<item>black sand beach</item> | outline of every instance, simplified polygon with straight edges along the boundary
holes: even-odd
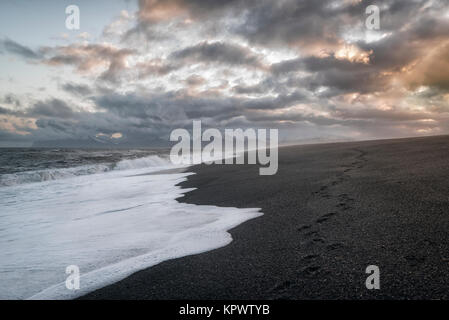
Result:
[[[288,147],[279,149],[279,172],[273,176],[258,176],[258,166],[236,165],[195,166],[192,170],[197,173],[181,186],[199,188],[179,200],[188,203],[238,207],[261,207],[265,216],[246,222],[230,231],[234,240],[230,245],[210,252],[164,262],[151,268],[138,272],[119,282],[91,293],[81,299],[422,299],[449,299],[449,136]],[[380,267],[380,290],[367,290],[365,268],[372,264]]]

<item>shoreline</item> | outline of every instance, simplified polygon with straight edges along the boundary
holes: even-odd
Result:
[[[192,299],[235,299],[448,299],[449,246],[447,210],[449,203],[445,192],[449,187],[449,148],[449,136],[291,146],[279,148],[279,172],[273,176],[258,176],[258,166],[240,165],[199,165],[190,168],[195,174],[179,185],[184,188],[197,188],[176,200],[187,203],[243,208],[261,208],[264,215],[246,222],[228,231],[234,240],[227,246],[207,252],[166,261],[138,272],[116,283],[90,293],[79,299]],[[380,266],[381,290],[367,290],[365,268],[372,264]]]

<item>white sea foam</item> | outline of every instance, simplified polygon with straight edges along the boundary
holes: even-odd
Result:
[[[70,299],[117,281],[136,271],[156,264],[165,260],[202,252],[226,245],[232,240],[227,230],[247,220],[261,215],[259,209],[243,209],[193,205],[180,203],[174,200],[187,191],[175,185],[185,180],[190,173],[162,174],[154,172],[174,167],[160,158],[148,159],[126,160],[117,164],[114,170],[88,175],[75,175],[70,178],[44,181],[39,183],[21,184],[0,188],[0,299]],[[78,265],[81,273],[80,290],[70,291],[65,286],[65,270],[68,265]]]
[[[154,155],[135,159],[122,160],[115,164],[109,163],[103,163],[67,168],[59,168],[21,172],[9,174],[4,174],[0,176],[0,186],[10,186],[27,183],[40,182],[54,180],[65,179],[80,176],[106,172],[113,170],[123,170],[155,167],[170,166],[169,159],[161,156]]]

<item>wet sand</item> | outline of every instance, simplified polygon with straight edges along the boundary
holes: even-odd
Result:
[[[264,215],[230,230],[234,241],[228,246],[204,253],[168,261],[136,273],[121,281],[91,293],[81,299],[449,299],[449,136],[285,147],[279,150],[279,172],[273,176],[259,176],[258,166],[240,165],[202,165],[191,168],[197,174],[189,177],[182,187],[198,189],[188,193],[178,201],[197,204],[239,207],[261,207]],[[365,286],[367,265],[377,265],[380,269],[380,290],[368,290]]]

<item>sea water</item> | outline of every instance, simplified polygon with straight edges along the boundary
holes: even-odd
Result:
[[[226,245],[232,241],[228,230],[247,220],[262,215],[259,209],[240,209],[179,203],[176,199],[192,189],[182,189],[177,185],[191,175],[190,171],[167,173],[169,169],[180,169],[169,162],[168,156],[159,150],[128,150],[122,151],[88,150],[52,150],[0,149],[0,299],[71,299],[120,280],[135,272],[166,260],[207,251]],[[71,290],[66,287],[66,267],[76,265],[80,271],[80,290]]]

